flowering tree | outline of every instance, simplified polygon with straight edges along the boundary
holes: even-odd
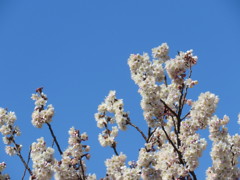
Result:
[[[197,62],[197,57],[193,55],[193,51],[179,52],[172,60],[168,55],[169,47],[165,42],[160,46],[152,49],[153,61],[146,53],[142,55],[138,54],[134,54],[130,55],[128,62],[131,72],[131,76],[134,81],[139,87],[139,92],[142,96],[141,105],[143,112],[143,116],[147,123],[148,131],[146,134],[136,125],[132,122],[128,113],[124,111],[123,99],[117,99],[115,91],[110,91],[104,102],[99,105],[95,118],[97,122],[97,126],[103,130],[98,137],[100,144],[104,147],[108,146],[113,149],[114,155],[105,161],[106,169],[106,177],[101,178],[105,180],[135,180],[139,179],[148,180],[196,180],[197,176],[194,172],[199,165],[199,158],[206,147],[207,143],[205,139],[200,137],[199,130],[209,129],[209,137],[213,142],[210,154],[212,159],[212,166],[206,170],[206,175],[208,180],[236,180],[240,178],[240,170],[238,167],[238,160],[240,153],[240,138],[239,134],[231,136],[226,126],[229,121],[229,117],[225,115],[221,120],[214,114],[219,100],[217,96],[209,92],[199,94],[198,100],[194,101],[188,98],[188,91],[198,83],[196,80],[192,80],[192,68]],[[2,108],[0,108],[0,131],[3,135],[3,141],[6,146],[5,151],[9,156],[17,155],[23,163],[25,170],[22,179],[24,179],[26,171],[30,174],[30,179],[46,180],[53,178],[60,180],[93,180],[97,179],[95,174],[87,174],[87,170],[85,161],[90,158],[90,147],[84,143],[88,138],[87,133],[81,133],[73,127],[69,129],[69,137],[67,150],[62,151],[50,123],[54,114],[54,109],[52,105],[46,106],[47,102],[47,97],[43,92],[43,88],[38,88],[32,98],[35,102],[35,107],[32,116],[32,123],[36,128],[40,128],[45,124],[47,125],[62,159],[58,160],[54,158],[54,148],[47,147],[43,136],[31,145],[28,159],[25,161],[21,153],[22,145],[16,142],[16,136],[20,135],[20,129],[15,125],[16,117],[15,113]],[[116,139],[119,130],[125,131],[129,126],[135,129],[141,136],[145,142],[138,153],[138,159],[131,161],[126,164],[126,155],[118,152]],[[0,165],[0,179],[10,179],[9,175],[3,173],[6,165],[3,161]],[[30,158],[32,161],[32,169],[29,165]]]

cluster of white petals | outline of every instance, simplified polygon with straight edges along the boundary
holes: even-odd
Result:
[[[189,68],[191,71],[192,66],[196,64],[198,58],[192,54],[193,50],[190,50],[186,52],[179,52],[177,56],[175,58],[168,61],[166,61],[166,69],[169,76],[173,81],[174,82],[179,84],[183,83],[183,79],[186,75],[186,72]]]
[[[152,49],[152,53],[153,57],[159,60],[164,62],[169,59],[168,52],[169,54],[169,48],[167,44],[168,43],[161,43],[163,44],[157,47]]]
[[[179,136],[180,142],[181,140],[181,147],[180,145],[179,149],[181,152],[186,165],[188,171],[193,171],[198,167],[199,163],[199,157],[201,157],[202,153],[206,148],[207,144],[206,140],[204,138],[200,138],[200,134],[196,133],[199,129],[205,129],[207,126],[209,121],[216,109],[219,100],[217,96],[208,92],[204,93],[201,93],[197,101],[193,102],[191,102],[192,107],[191,109],[187,120],[181,122],[181,130]]]
[[[46,147],[46,142],[45,142],[43,137],[37,139],[37,142],[32,143],[31,148],[31,157],[33,164],[33,168],[32,173],[34,174],[30,177],[33,179],[42,180],[42,179],[46,180],[50,180],[53,174],[52,168],[54,164],[55,161],[53,156],[54,152],[54,149],[50,147]]]
[[[34,110],[32,114],[32,122],[33,126],[38,127],[36,128],[41,128],[44,123],[50,123],[54,114],[54,107],[52,105],[48,105],[46,109],[44,109],[47,103],[47,95],[42,92],[42,88],[38,88],[40,89],[37,89],[37,93],[36,94],[32,94],[32,97],[31,97],[35,102],[35,106]]]
[[[113,125],[112,130],[107,129],[103,130],[101,134],[98,135],[98,139],[101,145],[101,146],[105,147],[107,146],[111,146],[115,144],[115,139],[118,134],[118,129],[115,125],[114,127]]]
[[[3,136],[4,136],[3,139],[4,144],[6,144],[5,151],[8,155],[12,156],[16,154],[21,150],[22,146],[21,144],[16,144],[14,140],[15,136],[20,136],[21,134],[21,132],[18,126],[14,125],[15,122],[17,118],[14,112],[9,111],[9,113],[6,109],[0,108],[0,131]],[[10,145],[14,145],[15,146],[10,146]]]
[[[133,54],[129,56],[128,62],[131,72],[131,76],[134,81],[139,87],[139,93],[140,93],[142,97],[141,106],[144,111],[144,117],[146,120],[148,124],[148,126],[153,127],[157,126],[162,123],[161,122],[161,118],[160,118],[164,110],[164,106],[160,100],[160,93],[161,89],[157,82],[159,83],[163,81],[165,76],[164,74],[164,70],[162,65],[162,61],[158,60],[155,60],[151,62],[149,57],[146,53],[142,55],[137,54]],[[159,51],[155,49],[154,48],[153,51],[154,57],[164,57],[168,55],[166,54],[169,50],[163,51],[159,50]],[[164,44],[159,47],[156,49],[160,49],[163,45],[165,49],[166,44]],[[160,52],[158,53],[160,54],[156,55],[156,51]]]
[[[122,154],[118,155],[119,156],[113,155],[111,159],[107,159],[105,162],[105,164],[107,168],[107,176],[103,179],[106,180],[114,180],[112,179],[121,180],[136,180],[140,179],[141,175],[140,173],[140,169],[136,167],[127,167],[125,164],[126,159],[126,155]]]
[[[122,99],[117,99],[115,91],[110,91],[108,95],[105,99],[98,107],[98,111],[95,115],[95,119],[97,123],[97,127],[104,130],[98,135],[98,139],[102,147],[110,146],[113,150],[115,155],[105,161],[106,169],[106,176],[101,180],[197,180],[197,176],[195,172],[199,165],[199,159],[207,146],[207,141],[199,135],[200,130],[209,129],[209,138],[212,142],[212,148],[210,153],[212,160],[212,166],[207,169],[206,174],[208,180],[235,180],[240,179],[239,157],[240,157],[240,134],[230,135],[228,132],[227,125],[229,121],[229,117],[225,115],[221,120],[214,114],[216,110],[219,99],[217,96],[209,92],[201,93],[196,101],[188,99],[188,91],[195,86],[199,82],[196,80],[192,80],[192,68],[198,61],[198,57],[193,55],[193,50],[178,53],[172,60],[169,56],[169,47],[165,42],[162,45],[152,49],[152,54],[153,60],[151,60],[148,54],[131,54],[128,60],[128,64],[131,72],[131,77],[138,86],[141,97],[141,107],[143,111],[143,116],[147,123],[147,132],[132,123],[128,113],[124,111],[124,104]],[[57,180],[97,180],[96,174],[87,174],[87,166],[85,160],[90,158],[90,146],[83,144],[88,138],[87,133],[81,133],[73,127],[69,130],[68,146],[63,153],[52,129],[50,123],[54,114],[54,109],[52,105],[47,105],[47,97],[42,91],[43,88],[38,88],[32,98],[35,102],[34,112],[32,114],[32,123],[35,127],[40,128],[46,123],[61,156],[61,160],[54,159],[54,149],[46,146],[46,143],[42,137],[32,144],[30,154],[33,164],[32,172],[21,155],[21,148],[23,147],[15,142],[15,136],[20,136],[20,131],[18,127],[14,125],[16,120],[16,116],[14,112],[8,112],[6,109],[0,108],[0,131],[3,136],[3,142],[7,145],[5,150],[8,155],[13,155],[17,154],[30,174],[30,179],[45,180],[49,180],[53,177]],[[126,164],[127,155],[118,152],[116,138],[118,135],[119,130],[126,130],[128,126],[133,127],[140,134],[143,139],[143,146],[139,147],[138,158]],[[3,161],[0,165],[0,179],[5,180],[10,179],[8,175],[1,172],[7,167]],[[238,122],[240,125],[240,113],[238,116]]]
[[[3,172],[6,167],[6,163],[5,162],[1,162],[0,165],[0,180],[10,180],[10,176],[7,174],[3,174]]]
[[[110,91],[104,102],[98,106],[98,113],[95,113],[95,118],[97,122],[97,126],[100,128],[106,128],[102,131],[103,132],[99,134],[98,139],[102,147],[111,146],[116,146],[116,143],[115,138],[117,137],[119,129],[122,130],[126,130],[128,122],[129,122],[128,113],[124,112],[124,107],[123,109],[124,104],[122,99],[117,99],[116,96],[116,92],[114,91]],[[110,124],[114,124],[115,122],[118,126],[112,126],[110,131],[109,123]],[[115,114],[112,117],[111,114]]]
[[[95,114],[95,118],[97,122],[97,126],[100,128],[104,128],[107,124],[109,122],[113,124],[113,123],[117,123],[119,129],[124,130],[126,130],[127,126],[128,115],[125,111],[124,113],[124,107],[123,100],[121,99],[117,99],[116,96],[116,91],[110,91],[108,95],[103,103],[99,105],[98,109],[98,113]],[[113,113],[114,115],[115,116],[111,117],[107,115],[109,113]]]
[[[183,179],[196,179],[195,171],[199,164],[199,160],[207,145],[207,141],[196,132],[202,129],[206,129],[213,118],[219,99],[217,96],[209,92],[201,93],[197,101],[193,101],[187,98],[188,89],[194,87],[199,81],[191,79],[192,71],[192,67],[197,63],[198,57],[194,56],[192,50],[184,52],[178,52],[178,54],[174,59],[170,59],[168,55],[169,49],[168,44],[164,43],[158,47],[152,49],[153,61],[151,61],[147,53],[130,55],[128,62],[131,72],[131,76],[134,81],[139,87],[139,92],[142,96],[141,105],[144,117],[150,129],[147,138],[139,129],[134,126],[142,135],[146,142],[145,147],[140,149],[138,160],[129,167],[139,173],[136,179],[154,179],[158,180]],[[230,168],[225,169],[233,174],[220,174],[216,169],[216,164],[223,164],[219,159],[222,152],[214,156],[214,166],[208,170],[208,174],[212,174],[215,180],[227,177],[230,179],[236,178],[240,178],[237,157],[238,159],[240,151],[239,146],[239,135],[235,135],[228,140],[228,148],[224,148],[229,152],[221,158],[228,158],[229,162],[235,165],[224,164]],[[131,179],[123,175],[127,168],[125,164],[126,156],[122,154],[115,156],[106,161],[107,171],[107,179]],[[107,123],[114,123],[114,121],[106,116],[106,109],[107,105],[103,104],[99,106],[103,114],[94,115],[98,121],[98,127],[107,129],[99,136],[99,140],[102,146],[109,146],[115,143],[114,136],[110,136],[113,130],[109,130]],[[221,141],[225,135],[225,127],[222,127],[220,132],[210,127],[210,138],[217,142]],[[185,104],[190,105],[190,110],[183,116]],[[112,102],[115,97],[115,92],[113,92],[107,97],[112,97]],[[226,116],[223,121],[226,125],[228,121]],[[168,79],[172,80],[170,84],[167,83]],[[212,156],[217,153],[217,151],[213,151]],[[218,173],[218,176],[214,175]]]
[[[90,154],[86,152],[90,151],[90,146],[86,145],[84,145],[80,142],[85,141],[89,138],[88,137],[86,133],[79,134],[81,133],[73,127],[69,129],[69,137],[70,135],[68,142],[69,145],[67,149],[63,152],[61,161],[56,161],[53,169],[55,173],[54,177],[55,177],[56,180],[73,180],[84,179],[88,178],[90,180],[95,180],[96,178],[95,174],[91,175],[85,175],[86,170],[86,166],[83,157],[85,157],[88,159],[90,158]]]
[[[193,103],[192,108],[192,109],[190,112],[190,116],[192,120],[192,126],[194,126],[196,128],[204,129],[207,127],[208,123],[209,120],[214,112],[215,112],[219,99],[217,96],[209,92],[205,92],[207,93],[201,93],[197,101]]]
[[[179,158],[177,153],[169,143],[167,143],[162,146],[160,150],[156,153],[157,155],[155,169],[157,169],[162,179],[163,180],[173,179],[171,178],[173,177],[176,179],[181,176],[184,177],[186,176],[188,172],[184,166],[179,162]]]
[[[226,125],[229,121],[229,117],[225,115],[222,120],[221,118],[220,120],[217,116],[212,117],[212,118],[209,122],[209,130],[210,134],[209,137],[213,142],[213,144],[212,149],[210,154],[213,162],[212,167],[209,167],[206,172],[208,180],[213,180],[236,179],[240,178],[240,170],[238,166],[238,161],[240,154],[240,135],[236,134],[232,136],[229,135]]]

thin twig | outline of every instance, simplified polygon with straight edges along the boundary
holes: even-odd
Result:
[[[178,116],[175,111],[173,111],[161,98],[160,100],[164,105],[174,116],[178,117]]]
[[[176,134],[177,140],[177,146],[179,147],[181,144],[181,142],[179,138],[179,134],[177,130],[176,123],[174,119],[175,118],[171,116],[172,118],[172,119],[174,126],[174,133]]]
[[[184,97],[185,99],[184,94],[184,92],[183,94],[185,87],[184,82],[182,85],[181,91],[181,95],[179,99],[179,103],[178,116],[180,119],[182,111],[184,103]]]
[[[190,113],[189,111],[182,119],[181,117],[181,121],[185,119]]]
[[[14,143],[16,150],[18,156],[24,165],[25,167],[28,171],[31,176],[33,175],[33,174],[27,163],[25,161],[21,154],[21,153],[18,147],[19,146],[15,141],[13,138],[12,141]]]
[[[194,171],[190,171],[190,173],[192,176],[194,180],[198,180],[197,179],[196,175]]]
[[[149,127],[148,130],[148,141],[151,135],[151,127]]]
[[[27,166],[29,164],[31,152],[31,145],[29,151],[28,155]],[[24,174],[23,172],[22,180],[24,180],[24,179],[26,172],[27,168],[25,166]]]
[[[144,133],[140,130],[138,126],[137,126],[130,122],[132,121],[128,120],[127,123],[128,124],[136,129],[142,136],[147,143],[148,138],[147,140],[147,138]]]
[[[167,77],[168,76],[164,75],[164,83],[166,87],[168,86],[167,81]]]
[[[180,163],[184,165],[185,164],[183,160],[182,159],[182,154],[181,153],[177,148],[168,135],[163,125],[162,128],[168,140],[174,149],[177,153],[179,158],[179,161],[182,162]]]
[[[147,143],[150,142],[152,136],[157,129],[156,127],[150,134],[148,137],[147,142]]]
[[[118,156],[119,155],[116,148],[116,143],[115,140],[111,146],[112,149],[113,147],[114,153]],[[106,129],[107,134],[110,136],[110,132],[111,132],[108,128],[107,124],[104,124],[104,125]]]
[[[114,152],[118,157],[119,155],[116,148],[116,143],[115,140],[111,147],[113,148]]]
[[[167,133],[163,125],[162,128],[168,140],[173,147],[176,152],[177,152],[180,163],[184,165],[186,164],[182,158],[182,156],[181,152],[177,149],[175,145],[170,138]],[[191,174],[194,180],[197,180],[197,178],[194,172],[195,171],[190,171],[189,173]]]
[[[55,135],[50,124],[48,123],[46,123],[48,126],[54,141],[57,146],[58,150],[61,156],[63,154],[61,149],[59,145]]]
[[[83,165],[82,160],[80,157],[80,164],[82,172],[82,173],[83,178],[81,179],[85,180],[85,174]],[[80,177],[81,177],[81,176],[80,175]]]

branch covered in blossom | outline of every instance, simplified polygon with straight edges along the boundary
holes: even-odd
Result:
[[[130,118],[130,114],[124,110],[124,104],[123,100],[116,97],[116,91],[110,91],[103,101],[98,107],[98,112],[94,114],[97,125],[102,131],[98,136],[99,144],[104,147],[108,146],[113,149],[113,155],[105,161],[106,169],[106,175],[102,180],[189,180],[197,180],[197,176],[195,172],[199,165],[199,159],[207,146],[207,141],[198,133],[207,129],[209,130],[209,138],[212,142],[212,148],[210,154],[212,161],[212,166],[206,169],[206,180],[223,180],[227,179],[232,180],[240,179],[239,156],[240,158],[240,135],[236,134],[231,136],[228,131],[227,126],[229,121],[229,117],[225,115],[222,119],[218,118],[215,113],[219,99],[217,96],[209,92],[201,93],[196,101],[189,99],[188,92],[198,84],[198,80],[192,80],[193,70],[198,61],[198,57],[193,54],[193,50],[182,52],[178,52],[174,58],[170,58],[168,45],[164,43],[161,45],[152,49],[152,60],[147,53],[141,54],[131,54],[128,60],[128,64],[131,72],[131,77],[139,88],[139,92],[142,98],[140,104],[143,111],[143,118],[146,122],[146,128],[142,129]],[[54,114],[54,108],[51,104],[47,105],[47,95],[43,93],[43,88],[38,88],[32,98],[35,102],[35,107],[32,116],[32,123],[35,128],[42,128],[46,123],[57,149],[61,156],[60,160],[54,157],[55,149],[52,147],[48,147],[47,143],[43,137],[38,138],[36,142],[32,143],[27,162],[24,159],[22,152],[22,145],[16,142],[16,138],[21,135],[19,127],[15,125],[16,117],[15,113],[2,108],[0,108],[0,131],[3,136],[3,141],[6,146],[5,151],[9,156],[17,155],[20,159],[25,169],[22,179],[24,179],[26,171],[29,173],[30,179],[43,180],[49,180],[53,177],[57,180],[97,180],[96,174],[88,174],[86,160],[90,159],[90,146],[85,144],[88,139],[87,133],[82,133],[73,127],[69,129],[68,147],[63,151],[58,141],[51,124]],[[138,158],[127,163],[127,155],[119,149],[117,140],[119,131],[125,131],[129,128],[134,128],[144,141],[138,152]],[[0,163],[0,179],[10,179],[10,175],[2,173],[6,166],[6,162]],[[30,158],[32,161],[32,168],[28,166]],[[240,114],[238,121],[240,125]]]

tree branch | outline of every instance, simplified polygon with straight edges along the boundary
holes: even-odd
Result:
[[[86,179],[85,176],[84,168],[83,165],[81,157],[79,161],[80,161],[81,171],[82,169],[82,174],[83,178],[80,178],[84,180]]]
[[[132,121],[128,120],[127,123],[128,124],[136,129],[142,136],[147,143],[148,138],[147,140],[147,138],[143,132],[138,128],[140,127],[138,127],[132,123],[130,122]]]
[[[48,123],[46,123],[48,126],[54,141],[57,146],[58,150],[61,156],[63,154],[59,144],[54,133],[50,124]]]
[[[160,100],[164,105],[174,116],[178,117],[178,116],[175,111],[173,111],[161,98]]]
[[[33,174],[27,163],[25,161],[21,154],[21,153],[18,147],[19,146],[15,141],[13,138],[12,141],[15,146],[17,154],[24,165],[26,169],[27,169],[30,175],[32,176]]]
[[[28,155],[27,166],[28,166],[30,160],[31,150],[31,145],[30,148]],[[24,174],[23,172],[22,180],[24,180],[24,179],[26,172],[27,168],[25,166]]]
[[[168,140],[173,147],[176,152],[177,152],[179,159],[180,163],[184,165],[185,164],[182,158],[182,154],[181,153],[177,148],[168,135],[163,125],[162,128]]]

